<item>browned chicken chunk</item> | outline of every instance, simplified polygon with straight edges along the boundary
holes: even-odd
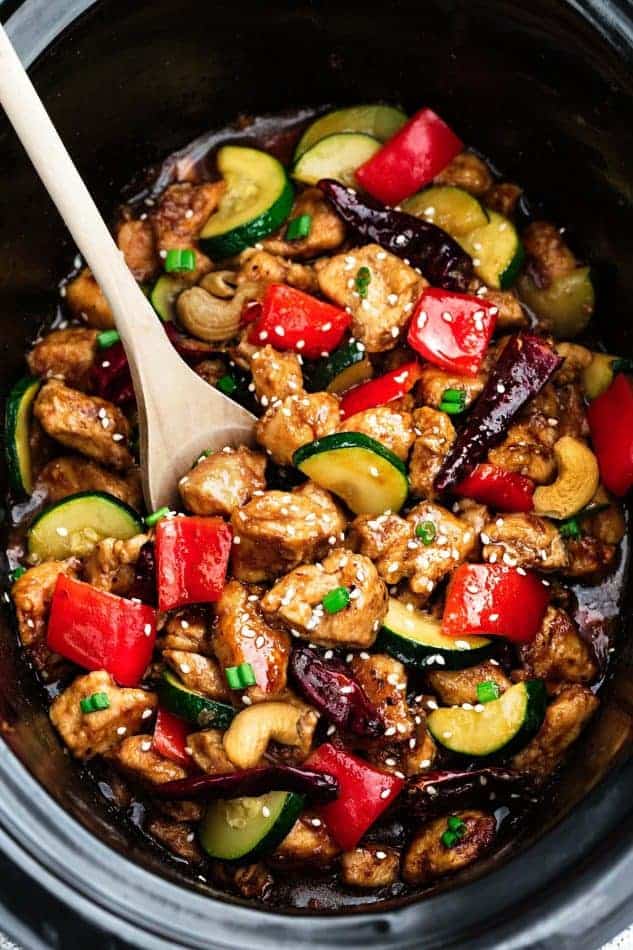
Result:
[[[217,700],[227,700],[230,695],[225,678],[222,673],[216,660],[210,657],[187,651],[168,649],[163,651],[163,657],[166,662],[174,671],[188,689],[198,692]]]
[[[108,303],[98,284],[89,269],[85,268],[80,274],[68,283],[65,288],[65,297],[67,305],[73,316],[84,321],[91,327],[101,330],[114,328],[114,319]]]
[[[159,816],[152,816],[146,825],[145,830],[164,846],[167,850],[177,857],[195,865],[202,861],[202,854],[196,842],[196,837],[192,826],[186,823],[173,821]]]
[[[273,866],[291,868],[300,868],[307,865],[313,865],[321,868],[329,866],[339,854],[341,850],[331,836],[322,820],[317,816],[316,812],[306,811],[297,820],[286,837],[276,849],[267,861]]]
[[[291,261],[263,250],[246,249],[240,259],[240,271],[238,277],[238,283],[253,282],[259,283],[263,286],[268,283],[282,283],[305,292],[314,292],[318,290],[318,284],[316,275],[312,266]]]
[[[120,596],[127,596],[131,589],[135,578],[135,568],[142,547],[148,540],[148,535],[140,534],[128,540],[108,538],[99,542],[84,564],[84,580],[98,589]]]
[[[182,248],[191,248],[197,239],[201,230],[217,207],[226,187],[223,181],[196,185],[189,183],[179,183],[171,185],[164,191],[158,204],[151,217],[151,221],[159,251]]]
[[[521,646],[520,653],[527,675],[549,680],[585,683],[593,682],[597,674],[597,666],[589,647],[581,638],[572,620],[563,609],[548,607],[539,631],[533,641]]]
[[[142,494],[139,470],[135,469],[124,476],[117,475],[103,468],[96,463],[80,456],[69,455],[55,458],[42,469],[36,480],[35,489],[43,494],[49,502],[54,502],[73,494],[86,491],[96,491],[105,492],[118,498],[138,510],[142,504]]]
[[[204,772],[211,774],[225,774],[235,771],[235,767],[225,754],[222,738],[224,733],[218,729],[208,729],[203,731],[194,733],[187,737],[187,746],[196,765]]]
[[[311,220],[309,234],[303,238],[289,241],[284,239],[287,223],[280,232],[263,241],[264,250],[276,255],[281,255],[291,258],[309,259],[330,251],[334,250],[342,244],[345,238],[345,228],[343,223],[325,199],[319,188],[308,188],[297,197],[289,217],[289,222],[305,214],[309,215]]]
[[[506,291],[487,289],[484,295],[485,301],[497,307],[496,332],[514,332],[528,325],[528,319],[518,298],[513,291]]]
[[[407,672],[404,665],[392,657],[385,654],[373,654],[366,658],[357,654],[351,661],[350,668],[355,678],[372,704],[378,709],[385,726],[385,736],[392,742],[405,742],[413,737],[415,725],[406,700],[407,686]]]
[[[587,687],[575,684],[564,687],[548,707],[543,724],[534,739],[510,761],[511,766],[516,769],[529,772],[538,778],[544,779],[556,768],[569,748],[576,740],[599,705],[599,701]]]
[[[425,405],[438,409],[442,402],[445,389],[455,389],[464,393],[466,408],[480,395],[484,387],[487,374],[481,372],[476,376],[463,376],[448,372],[427,362],[422,366],[419,380],[416,387],[416,392],[418,400]]]
[[[496,831],[496,822],[494,816],[476,810],[465,810],[454,813],[465,825],[464,834],[453,847],[446,847],[441,838],[447,829],[447,816],[435,819],[427,824],[416,834],[405,855],[402,866],[402,878],[409,884],[428,883],[436,878],[455,872],[471,864],[489,849],[494,839]]]
[[[150,220],[125,220],[119,227],[117,235],[117,243],[124,256],[127,265],[136,280],[140,282],[149,281],[155,274],[159,267],[159,259],[156,246],[154,231]]]
[[[188,774],[185,769],[154,751],[151,735],[141,734],[126,738],[119,746],[108,753],[108,758],[120,767],[123,772],[131,778],[149,787],[185,778]]]
[[[253,353],[250,364],[256,396],[264,408],[274,401],[283,400],[293,395],[303,394],[303,376],[301,366],[298,357],[295,353],[277,351],[272,346],[268,345]]]
[[[255,425],[256,439],[277,464],[290,466],[295,451],[303,445],[336,431],[340,420],[339,402],[336,396],[323,392],[310,394],[293,395],[271,405]]]
[[[62,574],[76,578],[80,565],[79,559],[73,558],[63,561],[49,561],[28,570],[12,585],[12,597],[16,612],[20,639],[36,667],[45,679],[51,678],[64,661],[57,654],[51,653],[46,643],[46,630],[53,594],[58,577]]]
[[[493,179],[487,164],[474,153],[467,151],[463,151],[452,160],[434,179],[435,184],[456,187],[464,190],[475,196],[480,197],[488,192],[493,184]]]
[[[343,420],[338,427],[340,432],[359,432],[367,435],[382,444],[401,459],[406,460],[414,440],[413,419],[411,413],[391,408],[389,404],[357,413]]]
[[[157,641],[157,648],[161,650],[173,650],[200,654],[204,656],[213,656],[211,641],[211,625],[209,616],[203,607],[193,606],[170,613],[167,617],[161,636]]]
[[[547,287],[559,277],[568,274],[576,268],[577,262],[573,254],[564,241],[558,228],[550,222],[542,221],[534,221],[523,231],[522,239],[526,254],[532,265],[540,285]]]
[[[578,578],[592,578],[608,572],[615,560],[617,549],[614,544],[608,544],[595,537],[585,536],[577,540],[573,539],[566,542],[569,561],[564,572],[566,576]]]
[[[343,853],[341,857],[341,876],[343,883],[347,886],[370,889],[375,889],[388,886],[396,882],[398,878],[400,859],[399,852],[393,848],[376,844],[372,844]]]
[[[179,480],[179,491],[185,507],[195,515],[219,515],[230,517],[233,511],[247,503],[255,492],[264,490],[266,486],[265,475],[266,460],[264,456],[244,446],[234,449],[226,448],[203,458],[185,475]]]
[[[454,441],[456,433],[449,415],[433,408],[425,407],[416,410],[413,414],[415,440],[409,466],[409,483],[412,494],[433,500],[435,493],[433,483]]]
[[[94,329],[73,327],[54,331],[44,336],[33,348],[27,358],[28,366],[33,375],[48,379],[53,377],[64,380],[68,385],[86,389],[89,381],[89,373],[96,355],[98,331]]]
[[[513,216],[522,193],[522,189],[515,184],[503,182],[494,185],[489,189],[485,196],[485,203],[488,208],[506,216]]]
[[[541,571],[553,571],[565,568],[568,562],[568,558],[564,540],[561,535],[556,524],[545,518],[528,513],[506,513],[485,524],[481,536],[484,560],[493,563],[503,563],[513,567],[536,568]]]
[[[426,675],[426,681],[431,691],[436,694],[443,705],[461,705],[465,703],[476,705],[479,701],[477,694],[477,685],[483,682],[495,682],[501,694],[512,685],[498,664],[487,661],[476,666],[454,671],[442,670],[429,671]]]

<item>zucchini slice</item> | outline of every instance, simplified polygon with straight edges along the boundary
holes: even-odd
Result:
[[[591,362],[581,373],[582,386],[587,399],[592,400],[596,398],[610,386],[614,378],[614,372],[613,365],[618,357],[600,352],[593,352]]]
[[[303,153],[294,166],[292,174],[295,179],[305,184],[314,185],[324,178],[334,179],[347,186],[357,186],[354,172],[380,149],[381,143],[374,137],[361,133],[349,133],[345,132],[328,136],[322,139]]]
[[[345,343],[327,356],[322,358],[304,371],[308,390],[312,392],[326,391],[332,393],[339,394],[369,379],[373,374],[373,369],[364,348],[355,341]]]
[[[390,597],[388,611],[376,641],[376,648],[388,653],[407,665],[418,668],[437,668],[447,670],[454,670],[476,665],[487,659],[494,652],[494,644],[490,638],[471,636],[456,638],[446,636],[441,633],[441,621],[419,610],[410,610],[400,601]]]
[[[524,260],[524,249],[515,227],[509,219],[494,211],[488,209],[489,223],[474,229],[465,235],[456,235],[457,240],[472,258],[475,271],[488,287],[494,288],[507,289],[515,283]]]
[[[199,243],[202,250],[211,256],[220,259],[234,256],[279,228],[289,215],[294,199],[294,191],[285,170],[279,161],[269,154],[256,149],[238,146],[224,146],[217,152],[217,166],[227,185],[217,209],[211,216],[201,231]]]
[[[539,319],[544,329],[558,338],[569,339],[579,334],[588,324],[594,311],[595,301],[594,290],[589,267],[582,267],[561,276],[546,288],[538,288],[528,273],[521,275],[517,288],[521,299]]]
[[[234,709],[228,704],[216,701],[186,687],[172,672],[167,670],[163,672],[162,679],[157,688],[161,704],[170,712],[190,722],[199,728],[227,728],[235,715]]]
[[[88,491],[71,495],[48,507],[33,521],[28,532],[28,553],[41,561],[88,555],[93,551],[98,542],[106,538],[128,539],[143,532],[143,523],[136,511],[119,499],[104,492]]]
[[[344,432],[329,435],[300,447],[294,454],[293,463],[300,471],[317,484],[341,497],[354,513],[381,514],[388,510],[399,511],[408,496],[408,482],[405,464],[389,450],[379,442],[361,433]]]
[[[392,137],[407,121],[407,115],[401,110],[392,106],[380,104],[350,106],[330,112],[314,121],[303,134],[295,150],[295,161],[312,146],[322,139],[334,134],[352,132],[370,135],[382,143]]]
[[[32,377],[27,377],[18,381],[11,390],[7,398],[5,414],[5,448],[10,486],[15,493],[30,495],[33,488],[31,457],[29,434],[32,405],[42,381]]]
[[[528,680],[512,686],[498,699],[485,704],[482,709],[465,709],[460,706],[440,708],[431,712],[426,721],[432,736],[443,746],[451,751],[471,757],[482,757],[501,754],[505,755],[513,754],[526,744],[537,732],[542,724],[546,709],[547,697],[545,685],[542,680]]]
[[[163,322],[169,322],[175,319],[175,303],[176,299],[181,292],[190,285],[175,276],[165,274],[158,278],[150,292],[150,301],[159,316]]]
[[[475,197],[462,189],[451,186],[433,186],[405,200],[402,204],[403,211],[423,219],[440,227],[452,236],[464,235],[476,228],[484,226],[489,222],[488,213]]]
[[[305,796],[292,792],[274,791],[262,796],[219,800],[211,803],[201,824],[199,835],[202,846],[210,857],[226,860],[236,860],[247,856],[251,859],[274,849],[287,835],[304,807]]]

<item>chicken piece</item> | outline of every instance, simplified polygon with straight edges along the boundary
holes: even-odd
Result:
[[[70,495],[85,491],[105,492],[121,500],[137,510],[142,506],[142,491],[139,471],[135,469],[124,477],[108,471],[97,464],[80,456],[69,455],[55,458],[42,469],[36,480],[35,490],[43,495],[48,502],[56,502]]]
[[[566,542],[568,558],[568,563],[564,573],[567,577],[575,577],[580,578],[598,576],[608,572],[614,564],[617,551],[616,545],[607,544],[597,538],[585,536],[577,540],[570,540]]]
[[[536,568],[541,571],[554,571],[566,568],[568,561],[566,546],[556,524],[548,519],[529,513],[502,514],[485,524],[481,536],[484,560],[490,563],[503,563],[513,567]]]
[[[626,532],[626,524],[623,513],[619,505],[613,503],[605,491],[599,488],[591,503],[597,505],[601,509],[592,514],[584,515],[581,520],[582,528],[584,532],[594,538],[608,545],[617,545],[623,538]],[[607,504],[606,508],[601,506]]]
[[[406,700],[407,686],[407,668],[400,662],[387,654],[372,654],[366,659],[359,655],[355,655],[350,664],[350,670],[369,700],[379,712],[385,726],[384,734],[392,742],[403,742],[411,739],[416,728]]]
[[[568,435],[577,439],[588,438],[590,432],[586,414],[586,405],[579,386],[574,384],[561,387],[557,392],[558,402],[558,438]]]
[[[156,273],[159,267],[159,257],[157,253],[154,231],[151,223],[148,219],[142,220],[124,220],[119,227],[117,234],[117,243],[119,248],[123,253],[125,261],[135,279],[142,283],[150,280]]]
[[[250,364],[256,397],[265,409],[272,402],[285,399],[293,395],[303,394],[303,376],[300,362],[297,355],[291,352],[280,352],[268,345],[253,353]]]
[[[87,759],[99,754],[103,754],[119,743],[123,735],[132,736],[142,728],[145,720],[151,718],[157,707],[157,698],[155,694],[144,690],[118,687],[110,674],[102,669],[79,677],[53,701],[50,710],[50,719],[75,757]],[[96,693],[107,694],[110,707],[95,712],[83,713],[80,702]]]
[[[418,712],[414,717],[415,728],[413,737],[409,740],[408,747],[404,760],[404,770],[407,776],[417,775],[426,771],[432,767],[437,755],[437,748],[433,738],[425,725],[425,717]]]
[[[328,298],[352,313],[352,334],[364,344],[369,353],[378,353],[395,347],[410,318],[414,305],[421,290],[427,283],[414,269],[395,256],[385,251],[378,244],[370,244],[327,259],[322,259],[315,265],[320,290]],[[367,268],[370,273],[366,296],[361,298],[355,286],[355,279],[360,268]]]
[[[340,854],[341,850],[329,833],[326,826],[314,811],[304,811],[297,820],[287,835],[267,860],[274,867],[280,867],[293,869],[308,866],[315,866],[319,868],[325,868],[332,864],[335,858]]]
[[[270,627],[263,618],[260,605],[260,592],[254,592],[234,579],[225,585],[216,607],[217,624],[213,634],[213,644],[216,656],[223,670],[247,662],[251,664],[258,685],[249,687],[246,693],[251,701],[259,701],[279,696],[286,689],[288,663],[290,651],[290,639],[287,633]]]
[[[232,567],[234,576],[240,580],[254,583],[275,578],[302,563],[322,559],[330,548],[342,540],[346,522],[342,509],[335,503],[331,495],[310,481],[291,492],[270,491],[254,498],[244,507],[233,513],[231,520],[235,538],[239,538],[239,544],[234,544],[232,551]]]
[[[106,298],[89,269],[85,269],[65,286],[65,299],[71,313],[74,317],[84,320],[89,326],[100,330],[111,329],[115,327],[113,316]]]
[[[174,855],[192,864],[199,864],[203,858],[201,851],[196,842],[194,833],[191,825],[181,822],[172,821],[158,816],[152,816],[143,829]]]
[[[484,197],[486,207],[510,218],[514,213],[519,200],[522,194],[522,189],[514,183],[502,183],[494,184],[486,193]]]
[[[37,669],[44,679],[54,679],[56,670],[66,662],[59,656],[49,650],[46,641],[46,631],[52,598],[58,577],[62,575],[75,578],[80,567],[80,561],[74,557],[63,561],[52,560],[28,569],[12,586],[12,597],[16,612],[20,639]]]
[[[555,385],[563,385],[578,382],[584,370],[592,362],[593,354],[590,350],[585,347],[578,344],[567,342],[556,343],[555,349],[558,355],[564,358],[564,362],[554,375],[553,381]]]
[[[506,437],[502,443],[488,452],[488,461],[508,471],[526,475],[539,484],[548,484],[555,476],[557,468],[552,449],[558,437],[557,430],[558,420],[553,417],[546,418],[539,413],[529,420],[517,423],[509,427]]]
[[[229,517],[235,509],[242,507],[249,501],[255,492],[264,490],[266,486],[265,474],[266,460],[262,454],[255,452],[244,446],[235,449],[227,448],[202,458],[179,482],[179,491],[185,507],[196,515],[219,515]]]
[[[305,214],[310,215],[311,223],[309,234],[304,238],[290,241],[282,239],[287,227],[287,222],[279,232],[263,241],[264,250],[275,255],[281,255],[291,258],[310,259],[334,250],[340,246],[345,239],[345,226],[318,188],[309,188],[300,193],[296,199],[288,220],[291,221]]]
[[[411,413],[395,410],[388,404],[357,413],[344,419],[340,424],[339,432],[357,432],[366,434],[383,445],[402,460],[406,461],[415,438],[413,427],[413,417]]]
[[[459,818],[466,826],[465,833],[452,848],[446,847],[441,840],[447,829],[447,816],[440,817],[426,824],[414,837],[404,857],[402,868],[402,876],[406,883],[418,885],[429,882],[448,873],[453,873],[473,863],[490,848],[496,833],[496,821],[494,816],[481,811],[471,810],[463,810],[455,813],[455,817]]]
[[[386,887],[396,882],[398,878],[400,859],[400,855],[398,851],[390,847],[377,844],[372,844],[343,853],[341,857],[341,880],[347,886],[371,889]]]
[[[195,692],[199,692],[215,700],[227,700],[231,696],[225,679],[216,660],[210,657],[187,651],[167,649],[163,651],[163,659],[174,671],[187,688]]]
[[[104,399],[90,396],[68,387],[58,380],[51,380],[42,387],[34,403],[34,414],[46,432],[59,442],[115,469],[127,469],[133,464],[133,458],[127,446],[130,435],[130,425],[126,417],[116,406]]]
[[[464,393],[466,408],[479,396],[485,385],[487,374],[481,372],[476,376],[463,376],[448,372],[427,362],[421,367],[420,378],[416,386],[417,400],[425,405],[438,409],[442,402],[444,392],[448,389],[455,389]]]
[[[587,687],[575,684],[564,687],[550,704],[547,709],[544,721],[538,733],[509,763],[512,768],[530,773],[539,779],[545,779],[558,765],[568,749],[577,739],[587,723],[598,707],[599,701]]]
[[[196,765],[204,772],[210,774],[226,774],[236,771],[235,767],[225,754],[223,743],[223,731],[218,729],[208,729],[187,736],[187,746]]]
[[[514,332],[528,325],[529,321],[516,294],[512,291],[506,291],[487,289],[483,296],[487,302],[498,308],[496,323],[496,332]]]
[[[321,563],[302,565],[283,577],[262,599],[261,606],[265,615],[274,622],[282,623],[316,643],[328,646],[344,645],[350,647],[366,648],[373,644],[382,620],[387,611],[388,593],[373,564],[368,558],[341,549],[333,552]],[[351,594],[348,605],[334,614],[326,613],[321,601],[329,592],[340,587],[346,587]]]
[[[156,644],[160,651],[167,650],[198,654],[205,656],[213,656],[213,651],[211,643],[211,626],[209,617],[203,607],[195,606],[184,608],[167,616],[163,634]]]
[[[226,187],[223,181],[195,185],[187,182],[170,185],[163,193],[157,206],[151,216],[151,224],[154,230],[156,245],[159,252],[173,249],[190,248],[195,245],[200,232],[211,215],[216,209]],[[202,274],[207,273],[211,267],[209,259],[196,249],[196,270],[185,275],[188,280],[195,284]]]
[[[94,329],[73,327],[67,329],[55,330],[45,336],[36,344],[27,357],[27,363],[32,374],[47,379],[53,377],[64,380],[68,385],[84,388],[88,385],[88,376],[96,355],[98,331]]]
[[[121,769],[129,777],[147,786],[157,785],[186,778],[188,773],[183,767],[160,755],[153,750],[153,736],[145,734],[128,736],[120,745],[109,752],[107,757]]]
[[[275,402],[257,422],[255,428],[256,439],[278,465],[291,465],[294,452],[303,445],[336,431],[340,420],[339,402],[336,396],[323,392],[310,394],[293,395],[279,402]]]
[[[436,670],[428,671],[426,675],[426,681],[431,691],[438,696],[443,705],[461,705],[465,703],[476,705],[479,701],[477,694],[477,685],[484,682],[493,682],[499,687],[500,693],[504,692],[512,685],[499,665],[487,661],[476,666],[454,671]]]
[[[564,241],[558,228],[550,222],[542,221],[534,221],[523,231],[522,240],[525,251],[531,265],[539,286],[547,287],[559,277],[567,275],[577,267],[577,262],[575,257]]]
[[[436,495],[433,483],[456,437],[455,429],[448,414],[429,407],[424,407],[413,412],[413,419],[415,439],[409,466],[409,483],[411,494],[432,500]]]
[[[547,610],[540,628],[534,640],[520,647],[520,655],[527,675],[554,681],[560,680],[570,683],[590,683],[597,677],[597,666],[589,647],[580,636],[573,622],[565,610],[549,606]]]
[[[493,184],[492,175],[486,163],[471,151],[463,151],[454,158],[434,179],[434,184],[455,187],[462,189],[477,197],[481,197],[489,191]]]
[[[233,884],[243,898],[250,900],[256,899],[264,901],[275,883],[270,873],[263,863],[260,862],[235,868],[233,875]]]
[[[208,359],[196,364],[193,368],[197,375],[204,379],[210,386],[215,386],[220,379],[227,374],[227,364],[221,359]]]
[[[250,248],[244,251],[240,259],[240,271],[237,278],[238,284],[247,283],[281,283],[309,293],[318,291],[318,283],[316,274],[312,266],[293,262],[263,250],[254,250]]]
[[[135,568],[142,547],[149,539],[147,535],[141,534],[127,540],[107,538],[99,542],[84,563],[84,580],[97,589],[120,596],[127,596],[131,590],[135,577]]]
[[[399,515],[393,514],[384,514],[377,516],[363,514],[357,516],[351,524],[347,542],[351,548],[375,562],[380,574],[387,574],[386,565],[381,564],[382,559],[387,559],[390,551],[406,551],[407,542],[412,539],[411,525]]]
[[[490,519],[490,512],[486,506],[468,498],[461,498],[453,504],[453,513],[463,522],[467,523],[472,528],[476,542],[472,552],[470,558],[476,560],[481,560],[481,550],[480,535],[485,525]]]
[[[153,800],[153,807],[159,812],[167,817],[180,822],[196,822],[201,821],[205,814],[206,810],[205,802],[186,800],[175,800],[173,801],[158,799]]]

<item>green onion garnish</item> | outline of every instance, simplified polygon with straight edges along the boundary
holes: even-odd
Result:
[[[368,288],[371,281],[371,272],[368,267],[363,266],[358,269],[355,279],[355,287],[360,298],[366,298],[368,294]]]
[[[225,669],[225,675],[229,688],[234,689],[243,689],[249,686],[256,685],[256,678],[252,666],[249,662],[244,662],[237,666],[229,667]]]
[[[110,347],[120,341],[120,336],[117,330],[112,329],[101,332],[97,335],[97,343],[100,348],[105,349]]]
[[[458,414],[464,411],[466,404],[466,394],[463,390],[452,388],[447,388],[442,395],[439,409],[449,414]]]
[[[559,525],[559,533],[564,538],[577,540],[582,537],[582,530],[577,517],[572,517],[562,521]]]
[[[323,598],[321,603],[325,611],[329,614],[335,614],[347,607],[350,601],[350,595],[349,590],[345,587],[341,586],[334,589],[326,594]]]
[[[307,237],[310,233],[312,224],[312,216],[309,214],[303,214],[293,219],[289,223],[286,232],[286,240],[290,241],[297,240]]]
[[[218,389],[226,395],[231,395],[236,391],[238,387],[237,383],[232,375],[228,374],[219,379],[216,384],[217,389]]]
[[[447,829],[442,835],[440,840],[446,848],[453,848],[464,836],[466,832],[466,825],[463,820],[456,816],[450,816],[447,820]]]
[[[181,272],[189,272],[195,270],[196,264],[195,251],[186,247],[185,249],[172,249],[168,251],[165,259],[164,268],[167,273]]]
[[[14,570],[10,572],[10,578],[12,582],[16,581],[22,576],[26,573],[26,569],[22,566],[17,566]]]
[[[478,702],[484,704],[490,702],[499,698],[500,694],[500,687],[495,681],[482,681],[477,684],[476,689],[476,693]]]
[[[81,711],[85,714],[90,714],[102,710],[108,709],[110,705],[108,694],[104,692],[100,692],[81,699],[80,704]]]
[[[619,372],[626,373],[633,373],[633,360],[626,358],[618,358],[613,360],[611,366],[614,374]]]
[[[415,536],[420,539],[425,546],[430,545],[435,540],[436,534],[436,528],[434,523],[430,521],[424,521],[418,523],[415,528]]]
[[[144,521],[147,527],[151,527],[155,525],[163,518],[168,514],[170,510],[168,506],[164,506],[145,517]]]

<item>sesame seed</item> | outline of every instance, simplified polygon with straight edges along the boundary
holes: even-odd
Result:
[[[64,537],[68,536],[68,529],[62,526],[56,528],[56,532],[60,537]]]
[[[148,623],[144,625],[144,632],[145,636],[151,636],[152,630],[152,624]]]
[[[392,726],[387,728],[386,728],[384,732],[385,736],[391,736],[396,734],[396,728]]]
[[[151,708],[146,708],[143,712],[141,716],[143,720],[150,718],[153,714],[153,709]]]
[[[143,752],[147,752],[151,749],[152,743],[151,741],[147,740],[148,741],[143,741],[141,744],[141,749]]]
[[[127,728],[124,726],[119,726],[116,731],[118,735],[123,735],[127,732]]]
[[[117,443],[123,441],[124,437],[124,435],[120,433],[114,433],[112,436],[112,440]]]
[[[384,789],[380,794],[380,798],[384,800],[390,796],[390,790],[388,789]]]
[[[320,827],[322,823],[320,819],[318,818],[315,818],[311,819],[311,825],[314,827]]]
[[[382,860],[386,859],[387,855],[385,851],[380,850],[375,852],[375,856],[377,860]]]
[[[251,698],[248,695],[244,694],[242,697],[242,703],[247,706],[251,706],[252,702]]]

